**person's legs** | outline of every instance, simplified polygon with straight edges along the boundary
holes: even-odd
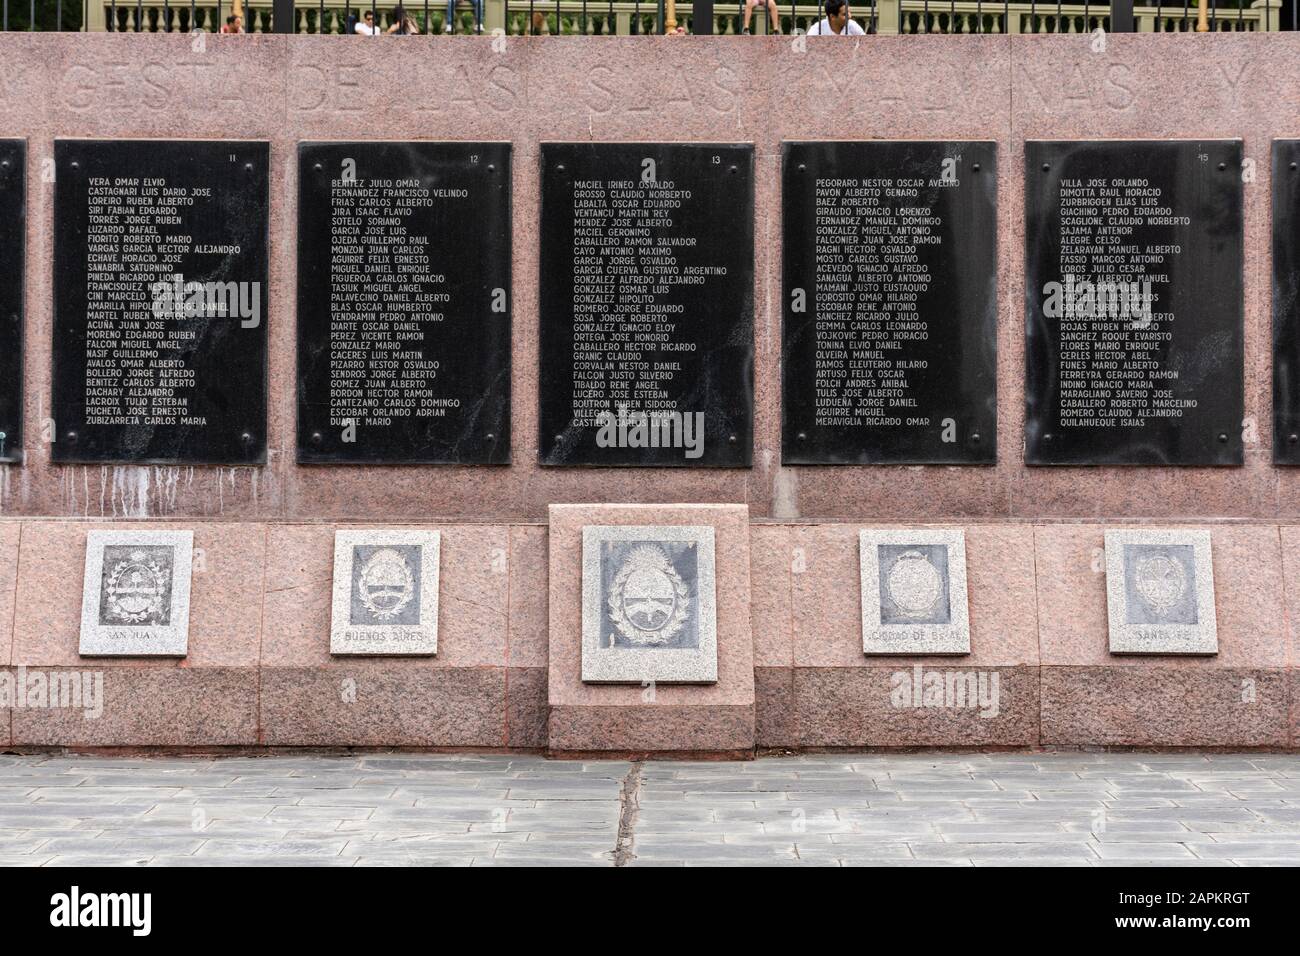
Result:
[[[752,14],[758,0],[746,0],[743,13],[742,31],[749,31]]]
[[[769,33],[776,34],[780,34],[780,18],[778,0],[766,0],[769,16]]]
[[[457,0],[447,0],[447,11],[444,28],[444,33],[454,33],[454,24],[455,12]]]
[[[475,33],[481,33],[483,28],[483,17],[484,13],[483,0],[473,0],[473,4],[475,19]]]

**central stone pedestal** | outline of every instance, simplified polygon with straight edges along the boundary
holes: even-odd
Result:
[[[755,698],[750,606],[749,510],[743,505],[554,505],[550,507],[549,696],[548,748],[554,755],[668,753],[752,756],[755,740]],[[587,654],[599,653],[602,666],[588,669],[584,683],[584,589],[587,595]],[[615,670],[605,666],[609,655],[621,656],[626,663]],[[682,658],[683,667],[663,667],[664,655]],[[584,572],[584,528],[601,530],[587,533],[588,564]],[[647,665],[646,678],[633,681],[640,661]],[[711,669],[716,646],[716,675]]]

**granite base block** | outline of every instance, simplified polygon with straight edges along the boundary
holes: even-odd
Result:
[[[256,668],[103,666],[94,661],[81,668],[28,668],[29,684],[34,674],[54,675],[102,675],[102,712],[94,717],[94,702],[83,694],[80,706],[17,707],[11,711],[13,746],[104,747],[183,747],[252,746],[258,742],[257,727],[258,672]]]
[[[1225,747],[1285,747],[1295,738],[1289,735],[1288,672],[1282,669],[1252,668],[1129,666],[1043,666],[1041,680],[1041,744],[1048,746]]]
[[[794,680],[792,667],[755,667],[755,723],[756,745],[759,749],[793,749],[798,747],[798,729],[794,704]]]
[[[272,746],[402,746],[500,748],[506,745],[506,671],[500,667],[453,668],[411,665],[411,661],[357,661],[313,667],[270,667],[262,670],[261,719],[261,743]]]
[[[554,755],[595,753],[652,754],[659,757],[675,754],[744,756],[752,758],[755,738],[755,709],[753,705],[639,705],[614,704],[586,706],[580,705],[551,706],[549,721],[549,749]]]
[[[1300,748],[1300,670],[1292,669],[1287,672],[1289,681],[1289,728],[1288,746],[1293,749]]]
[[[670,753],[753,753],[755,712],[753,643],[750,613],[750,523],[745,505],[552,505],[550,509],[548,580],[549,644],[548,653],[549,753],[558,754],[665,752]],[[717,681],[709,684],[592,684],[583,681],[583,528],[593,526],[708,526],[713,530],[716,591]]]
[[[11,707],[0,707],[0,746],[6,746],[10,744],[12,739],[11,734]],[[14,677],[14,670],[6,667],[0,667],[0,679],[12,681]]]
[[[513,749],[545,749],[547,742],[547,672],[545,667],[512,667],[507,669],[507,746]]]
[[[1037,666],[965,667],[943,661],[922,665],[875,665],[864,667],[802,667],[793,669],[793,696],[799,748],[940,746],[949,747],[1032,747],[1038,743],[1039,702]]]

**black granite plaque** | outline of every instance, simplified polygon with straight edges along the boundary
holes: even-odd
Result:
[[[163,141],[56,140],[53,407],[56,432],[54,461],[180,464],[260,464],[266,459],[267,290],[269,143],[244,141]]]
[[[1274,461],[1278,464],[1300,464],[1300,140],[1275,140],[1272,145],[1273,221],[1273,340]]]
[[[1030,142],[1026,144],[1026,463],[1033,465],[1240,465],[1243,460],[1243,305],[1242,146],[1239,140],[1185,141]]]
[[[540,461],[549,465],[743,467],[751,464],[753,400],[753,147],[748,145],[670,144],[542,144]]]
[[[302,144],[299,150],[298,356],[299,368],[298,461],[305,463],[423,463],[504,464],[510,462],[511,262],[511,145],[503,143],[369,143]]]
[[[783,462],[789,464],[992,464],[996,458],[996,144],[989,142],[802,142],[783,145]]]
[[[0,140],[0,260],[4,265],[0,280],[0,463],[19,463],[23,456],[22,434],[23,334],[25,257],[25,166],[26,144],[24,140]]]

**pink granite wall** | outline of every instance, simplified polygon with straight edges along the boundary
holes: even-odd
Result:
[[[0,469],[0,514],[20,516],[544,520],[548,504],[560,502],[739,502],[756,518],[889,521],[1155,517],[1283,519],[1300,516],[1299,471],[1271,466],[1269,330],[1270,140],[1300,134],[1300,35],[1110,36],[1099,53],[1090,37],[873,37],[858,41],[774,38],[514,38],[496,46],[487,38],[392,39],[370,44],[339,37],[210,36],[200,51],[186,35],[0,35],[0,134],[29,140],[27,465]],[[1023,466],[1022,143],[1029,138],[1242,137],[1253,178],[1246,188],[1246,466],[1238,469],[1030,469]],[[40,427],[49,410],[52,189],[42,167],[59,137],[266,138],[272,147],[269,463],[263,468],[52,467]],[[999,146],[999,464],[985,468],[781,467],[779,463],[779,151],[781,140],[802,138],[981,138]],[[514,144],[514,346],[513,465],[503,469],[298,467],[294,462],[295,145],[304,139],[507,139]],[[543,140],[747,141],[756,145],[756,413],[753,469],[547,469],[536,465],[537,395],[538,146]]]
[[[551,508],[549,580],[549,749],[557,753],[658,752],[735,754],[752,751],[755,745],[754,639],[751,634],[750,525],[745,507],[732,505],[559,505]],[[581,679],[582,619],[582,527],[590,525],[710,525],[714,528],[716,625],[718,664],[716,684],[700,686],[585,685]]]
[[[862,654],[857,524],[750,523],[737,506],[567,506],[555,508],[550,525],[431,525],[442,532],[439,650],[435,658],[331,658],[328,649],[334,524],[196,521],[189,655],[184,659],[81,660],[77,654],[86,532],[108,522],[0,519],[0,673],[101,673],[104,681],[103,714],[88,720],[77,707],[0,709],[0,744],[27,747],[399,746],[488,749],[548,749],[556,753],[741,753],[753,749],[1095,746],[1300,747],[1295,711],[1300,587],[1300,527],[1234,523],[1211,523],[1219,649],[1217,657],[1115,657],[1108,654],[1102,523],[960,523],[966,534],[971,655],[868,658]],[[719,684],[709,687],[661,687],[649,703],[638,686],[584,686],[579,677],[582,525],[713,523],[717,533]],[[999,680],[995,707],[916,707],[895,698],[897,681],[914,679],[917,670]]]
[[[12,710],[0,738],[18,745],[379,744],[546,747],[555,541],[547,533],[551,503],[731,503],[748,505],[754,735],[759,746],[1296,745],[1296,601],[1300,596],[1300,471],[1270,464],[1270,140],[1300,136],[1300,35],[1110,36],[1099,52],[1090,37],[871,37],[857,41],[775,38],[547,38],[360,41],[334,37],[208,37],[201,49],[187,36],[0,34],[0,136],[28,139],[26,465],[0,468],[0,668],[75,668],[84,530],[129,519],[192,528],[209,564],[196,577],[189,659],[102,663],[118,710],[91,723],[65,713]],[[1242,137],[1248,164],[1245,204],[1246,466],[1232,469],[1031,469],[1023,466],[1023,143],[1025,139]],[[264,468],[53,467],[41,432],[50,404],[52,185],[44,174],[55,137],[266,138],[272,146],[269,462]],[[779,143],[794,138],[980,138],[999,143],[999,464],[981,468],[866,467],[786,468],[779,466]],[[302,468],[293,463],[296,144],[303,139],[507,139],[514,144],[513,464],[508,468]],[[755,457],[753,469],[543,469],[536,464],[538,147],[542,140],[748,141],[756,146]],[[327,655],[329,522],[416,524],[444,529],[443,632],[436,660],[341,661]],[[1221,651],[1213,660],[1112,658],[1106,651],[1103,579],[1093,564],[1105,524],[1210,525],[1214,536]],[[973,654],[965,659],[870,660],[860,654],[855,529],[861,524],[925,523],[967,529]],[[896,709],[887,696],[893,674],[915,665],[997,672],[1005,701],[997,718]]]
[[[80,659],[78,651],[86,531],[108,524],[73,520],[0,521],[0,661],[11,674],[23,667],[30,675],[64,671],[103,674],[103,711],[92,719],[76,707],[19,707],[6,710],[0,740],[22,746],[192,746],[367,745],[537,749],[545,745],[547,647],[545,532],[536,526],[442,525],[438,655],[432,658],[330,658],[329,645],[334,525],[196,521],[188,655],[183,659]]]

